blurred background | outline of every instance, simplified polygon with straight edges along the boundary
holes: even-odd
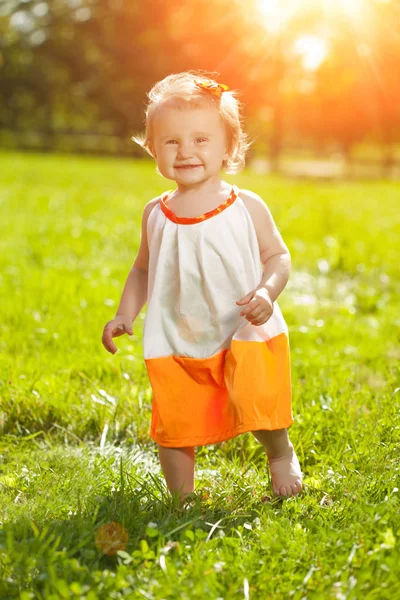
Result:
[[[248,161],[259,172],[285,172],[292,175],[332,178],[346,176],[400,178],[400,3],[396,0],[182,0],[176,3],[158,0],[0,0],[0,148],[11,149],[122,155],[145,157],[143,150],[130,140],[132,135],[143,130],[146,94],[156,81],[171,73],[189,69],[203,69],[217,73],[218,80],[240,91],[248,131],[254,141]]]
[[[183,0],[177,3],[158,0],[1,0],[0,8],[0,146],[4,148],[143,156],[143,152],[131,139],[132,134],[142,131],[146,93],[157,80],[171,73],[187,69],[204,69],[218,73],[218,80],[240,90],[248,130],[254,141],[249,159],[259,171],[287,170],[317,176],[333,177],[342,175],[400,177],[400,26],[400,3],[396,0]]]

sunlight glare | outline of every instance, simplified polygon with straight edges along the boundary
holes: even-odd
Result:
[[[313,35],[305,35],[296,39],[293,45],[294,51],[302,56],[303,69],[311,71],[315,70],[319,67],[326,57],[328,53],[327,43],[324,39]]]
[[[261,13],[266,18],[266,25],[267,29],[274,33],[280,31],[285,24],[290,19],[293,14],[297,14],[301,10],[305,3],[300,0],[291,0],[290,2],[278,0],[258,0],[258,6]]]
[[[368,0],[323,0],[324,7],[326,13],[332,13],[337,15],[342,14],[346,16],[353,21],[357,21],[361,19],[365,16],[365,11],[367,7]]]
[[[278,32],[289,22],[291,18],[305,12],[312,8],[321,8],[325,17],[334,19],[342,17],[354,22],[361,21],[366,17],[366,12],[372,0],[258,0],[258,9],[265,19],[267,29],[274,33]]]

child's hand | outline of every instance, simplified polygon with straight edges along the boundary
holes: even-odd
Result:
[[[117,348],[113,342],[111,338],[120,336],[126,333],[129,335],[133,335],[133,332],[129,317],[120,315],[116,317],[107,323],[104,328],[102,338],[102,342],[107,351],[113,354],[117,352]]]
[[[266,288],[259,288],[261,289],[256,289],[250,292],[240,300],[236,302],[239,305],[247,305],[240,314],[241,316],[245,316],[250,323],[254,325],[259,326],[267,322],[273,313],[274,305]]]

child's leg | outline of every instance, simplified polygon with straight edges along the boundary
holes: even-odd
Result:
[[[268,459],[271,474],[273,490],[275,494],[285,496],[293,496],[299,493],[302,489],[302,475],[300,465],[292,444],[289,438],[287,429],[280,429],[271,431],[263,430],[253,431],[252,433],[260,443],[264,446]]]
[[[168,488],[171,493],[179,493],[182,500],[188,494],[194,491],[194,447],[180,448],[168,448],[159,445],[159,457],[162,469]]]

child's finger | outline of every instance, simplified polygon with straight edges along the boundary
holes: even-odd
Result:
[[[112,332],[114,333],[116,331],[121,330],[124,332],[128,333],[129,335],[133,335],[133,333],[132,328],[124,323],[120,323],[114,328],[116,329]]]
[[[240,305],[245,304],[247,304],[252,298],[252,296],[253,292],[249,292],[247,295],[235,302]]]
[[[258,301],[256,300],[253,301],[253,300],[249,302],[248,306],[243,309],[240,314],[241,315],[245,316],[254,311],[254,309],[259,305],[253,303]]]
[[[109,329],[105,328],[103,333],[102,340],[103,345],[106,349],[108,351],[114,354],[117,350],[117,348],[113,342],[112,339],[111,332]]]
[[[130,326],[123,323],[119,323],[116,325],[111,322],[105,326],[103,331],[102,342],[107,351],[111,352],[113,354],[118,350],[116,346],[113,341],[113,337],[118,337],[126,333],[129,335],[133,335],[133,330]]]
[[[251,312],[248,316],[252,318],[258,319],[264,312],[265,311],[261,308],[263,307],[256,306]]]
[[[115,327],[112,333],[113,337],[115,337],[123,335],[124,333],[128,333],[129,335],[133,335],[133,332],[131,328],[122,323]]]
[[[256,318],[255,321],[255,325],[259,326],[264,324],[270,319],[271,315],[267,314],[263,314]]]
[[[260,322],[265,320],[267,315],[263,309],[258,310],[260,311],[250,313],[246,318],[250,321],[254,321],[258,323],[256,324],[260,324],[262,323]]]

